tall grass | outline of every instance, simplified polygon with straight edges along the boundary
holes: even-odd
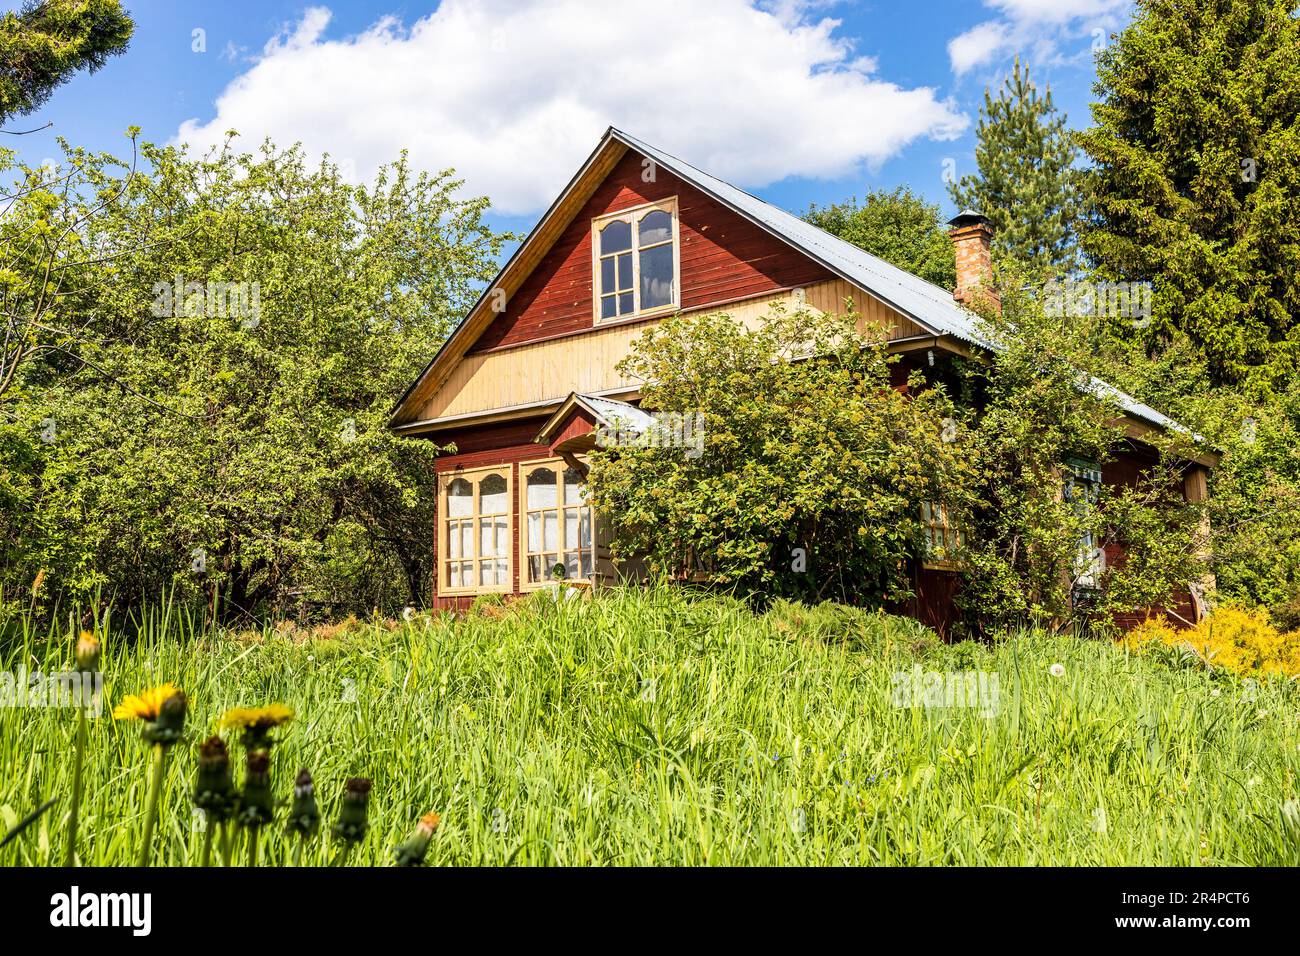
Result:
[[[346,776],[373,777],[372,831],[350,862],[381,865],[424,810],[438,810],[443,822],[429,852],[429,864],[635,864],[652,865],[1283,864],[1300,862],[1300,844],[1281,821],[1280,806],[1298,795],[1300,695],[1290,680],[1254,685],[1133,656],[1112,644],[1036,634],[1012,634],[993,646],[944,647],[908,621],[840,609],[781,606],[760,617],[736,602],[630,589],[557,605],[544,594],[522,605],[389,627],[365,624],[334,638],[298,642],[270,631],[242,639],[195,632],[182,616],[147,617],[134,644],[111,632],[104,641],[105,712],[125,694],[171,679],[188,692],[193,740],[210,734],[225,707],[283,700],[299,714],[273,755],[275,788],[286,800],[300,765],[312,769],[328,829]],[[62,801],[0,853],[0,864],[55,865],[62,860],[76,715],[68,709],[4,709],[0,711],[0,833],[52,795]],[[79,854],[83,865],[129,865],[141,830],[147,778],[138,727],[103,716],[90,722]],[[999,676],[998,711],[895,707],[892,676],[918,662],[926,671],[982,670]],[[155,863],[197,864],[204,836],[188,805],[196,765],[192,742],[178,746],[170,763]],[[29,631],[4,654],[0,670],[67,668],[71,639],[42,639]],[[281,823],[264,829],[262,862],[285,862],[294,848]],[[323,835],[306,850],[304,864],[326,864],[336,852]]]

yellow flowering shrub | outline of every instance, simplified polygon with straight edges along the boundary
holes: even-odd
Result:
[[[1272,624],[1266,611],[1223,606],[1191,629],[1174,629],[1164,617],[1149,619],[1126,634],[1122,643],[1138,651],[1154,641],[1173,647],[1188,645],[1210,664],[1243,676],[1277,674],[1300,677],[1300,630],[1282,633]]]

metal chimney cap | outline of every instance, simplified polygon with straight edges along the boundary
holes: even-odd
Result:
[[[989,218],[976,211],[969,209],[965,209],[947,223],[950,227],[957,228],[965,227],[975,225],[984,225],[991,228],[993,224]]]

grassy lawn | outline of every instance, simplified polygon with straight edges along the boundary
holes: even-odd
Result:
[[[190,695],[189,740],[176,748],[168,769],[154,864],[197,863],[202,834],[188,804],[195,771],[194,746],[227,707],[283,701],[298,713],[273,753],[274,790],[287,802],[295,772],[306,765],[316,779],[327,831],[346,776],[373,777],[371,833],[350,862],[383,865],[423,812],[436,809],[443,819],[428,855],[429,864],[909,865],[1070,864],[1246,865],[1300,863],[1300,833],[1285,826],[1280,807],[1300,794],[1300,695],[1293,680],[1254,685],[1178,663],[1176,654],[1139,658],[1110,643],[1036,634],[1011,634],[994,646],[945,646],[910,621],[827,606],[812,610],[782,606],[758,616],[735,602],[633,590],[557,605],[549,598],[401,625],[356,625],[329,636],[192,634],[182,619],[154,619],[134,646],[111,632],[104,640],[105,709],[90,725],[79,854],[86,865],[131,864],[147,801],[147,752],[135,723],[115,722],[107,713],[123,696],[171,679]],[[0,853],[0,864],[46,865],[62,861],[76,717],[70,709],[0,708],[0,833],[52,795],[62,801]],[[986,691],[998,679],[993,706],[897,706],[896,673],[983,671]],[[0,671],[67,669],[70,641],[47,642],[27,633],[8,644]],[[262,863],[288,860],[283,807],[262,841]],[[336,852],[324,834],[308,849],[304,862],[326,864]],[[237,782],[242,778],[242,750],[231,742]]]

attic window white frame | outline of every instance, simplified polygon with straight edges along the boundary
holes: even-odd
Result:
[[[592,249],[592,312],[594,325],[606,325],[634,319],[670,314],[680,309],[681,295],[680,234],[677,197],[673,196],[663,200],[639,205],[613,213],[593,218],[591,235]],[[646,215],[655,211],[662,211],[669,214],[671,221],[671,242],[673,253],[673,269],[672,296],[669,303],[649,309],[641,309],[641,277],[640,262],[642,249],[639,243],[638,223]],[[627,222],[631,233],[632,281],[633,308],[631,312],[605,318],[601,316],[602,294],[602,259],[607,257],[601,255],[600,236],[602,229],[616,221]],[[652,248],[663,243],[657,243],[645,248]]]

